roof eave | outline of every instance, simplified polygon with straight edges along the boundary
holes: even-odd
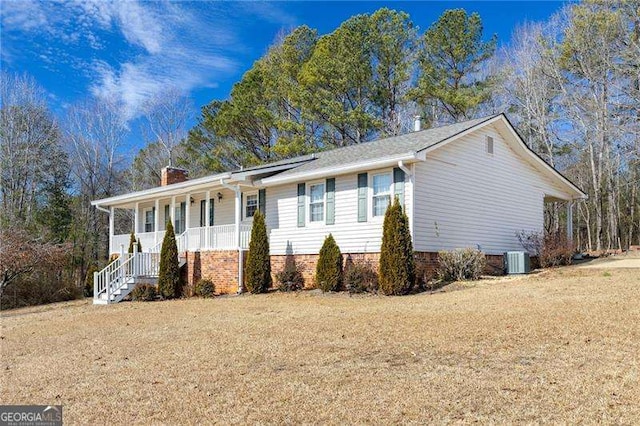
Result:
[[[141,201],[147,198],[156,198],[159,196],[172,196],[174,192],[190,188],[196,188],[200,186],[218,182],[222,179],[228,179],[232,176],[230,172],[226,172],[218,174],[195,179],[169,185],[156,187],[145,190],[133,192],[112,197],[91,201],[91,206],[112,206],[134,201]]]
[[[395,165],[400,161],[408,163],[424,160],[424,154],[413,152],[404,153],[385,157],[374,160],[361,161],[337,166],[326,167],[306,172],[293,173],[289,175],[282,176],[278,175],[260,180],[255,182],[257,186],[269,186],[290,183],[305,180],[346,174],[361,171],[387,167]]]

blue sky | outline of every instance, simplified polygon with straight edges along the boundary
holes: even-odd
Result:
[[[318,29],[321,34],[330,32],[353,14],[372,12],[384,6],[407,12],[422,32],[446,9],[459,8],[479,12],[483,20],[486,36],[496,33],[501,44],[508,43],[514,27],[526,21],[539,21],[547,18],[562,6],[562,2],[208,2],[129,1],[125,2],[62,0],[54,2],[23,0],[4,0],[0,3],[1,29],[1,63],[3,70],[29,73],[48,91],[52,109],[62,115],[68,105],[88,96],[114,97],[124,103],[126,117],[135,120],[145,99],[169,87],[175,87],[190,94],[197,109],[212,100],[227,97],[233,84],[265,51],[279,33],[303,24]]]

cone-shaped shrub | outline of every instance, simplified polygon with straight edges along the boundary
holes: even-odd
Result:
[[[398,198],[395,198],[394,203],[387,209],[384,220],[379,270],[379,290],[386,295],[398,295],[405,294],[411,290],[415,279],[415,268],[412,242],[409,228],[408,219],[399,202]]]
[[[163,298],[172,298],[180,296],[181,282],[177,244],[172,224],[168,221],[165,235],[163,241],[160,256],[159,274],[158,283],[158,291]]]
[[[245,274],[246,276],[246,289],[252,293],[262,293],[267,291],[272,285],[269,243],[264,217],[260,211],[256,211],[253,217],[253,221],[249,249],[247,257]]]
[[[342,284],[343,272],[342,254],[333,236],[330,233],[325,239],[322,247],[320,251],[316,269],[316,275],[315,279],[317,287],[326,292],[339,290]]]
[[[136,242],[137,244],[137,252],[140,253],[142,252],[142,248],[139,237],[136,241],[135,233],[134,235],[133,231],[130,235],[130,239],[128,251],[129,254],[133,253],[133,247]]]
[[[133,253],[133,247],[136,242],[137,242],[136,239],[134,232],[131,232],[130,236],[130,240],[128,249],[128,253],[131,254]],[[138,251],[140,251],[139,249]]]

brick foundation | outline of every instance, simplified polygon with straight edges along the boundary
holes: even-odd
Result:
[[[302,275],[305,281],[305,288],[315,288],[315,271],[318,258],[318,255],[300,254],[294,256],[296,264]],[[415,252],[416,269],[427,276],[434,276],[438,265],[438,253],[432,252]],[[367,263],[376,270],[378,269],[380,253],[352,253],[348,254],[343,254],[344,263],[349,255],[354,263]],[[501,275],[504,273],[503,268],[503,256],[499,255],[486,255],[487,263],[485,270],[485,274],[490,275]],[[274,285],[277,285],[275,274],[283,270],[287,256],[285,255],[278,255],[276,256],[271,256],[271,263]]]
[[[222,294],[235,294],[238,289],[238,252],[234,250],[226,250],[224,251],[213,251],[187,252],[186,264],[183,270],[183,281],[184,283],[183,294],[187,296],[193,295],[194,286],[197,281],[201,279],[210,279],[215,285],[216,292]],[[244,257],[246,260],[246,252]]]
[[[190,252],[186,253],[186,264],[182,271],[184,284],[183,293],[187,297],[193,295],[194,285],[200,278],[212,280],[215,285],[216,292],[220,294],[236,294],[238,287],[238,253],[234,250],[214,251]],[[296,264],[302,275],[307,289],[315,288],[315,273],[318,255],[314,254],[300,254],[294,256]],[[438,254],[434,252],[415,252],[416,271],[428,277],[434,275],[438,265],[437,259]],[[354,263],[367,263],[377,271],[380,253],[352,253],[343,255],[344,261],[350,256]],[[487,261],[487,267],[484,272],[489,275],[503,275],[503,257],[499,255],[486,255]],[[274,286],[277,286],[276,274],[283,270],[287,257],[286,255],[272,255],[271,260],[272,275]],[[242,259],[246,262],[246,251]]]

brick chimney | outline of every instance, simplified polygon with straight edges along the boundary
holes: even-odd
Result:
[[[165,186],[186,181],[188,178],[188,171],[180,168],[168,166],[161,170],[161,186]]]

